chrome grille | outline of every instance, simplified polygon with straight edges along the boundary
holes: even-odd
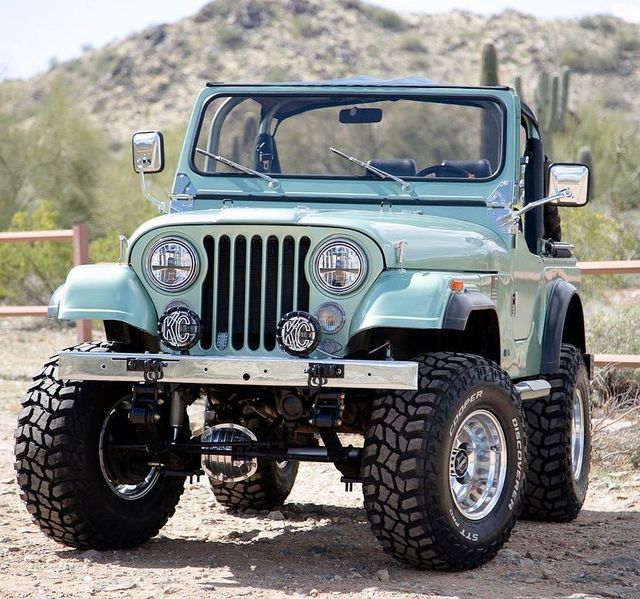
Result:
[[[228,235],[208,236],[203,239],[208,262],[202,293],[203,334],[200,346],[206,350],[213,348],[219,351],[231,351],[264,349],[270,351],[276,347],[276,326],[281,316],[293,310],[309,310],[309,288],[304,269],[305,261],[311,244],[308,237],[294,237],[290,235]]]

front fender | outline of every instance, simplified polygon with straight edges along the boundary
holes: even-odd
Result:
[[[449,286],[452,275],[447,273],[392,270],[382,272],[356,310],[351,321],[350,338],[367,329],[380,328],[432,329],[442,327],[446,307],[451,293]]]
[[[51,317],[63,320],[91,319],[121,321],[152,334],[157,334],[157,312],[151,300],[134,271],[128,265],[110,264],[79,265],[70,271],[64,284],[54,292],[49,304],[48,312]]]

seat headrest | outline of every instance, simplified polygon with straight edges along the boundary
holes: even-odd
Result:
[[[461,168],[477,178],[488,178],[492,174],[490,162],[486,159],[480,159],[478,160],[446,160],[441,163],[445,166],[451,166]]]
[[[368,161],[368,164],[392,175],[400,177],[411,177],[416,175],[416,164],[414,159],[373,159]]]

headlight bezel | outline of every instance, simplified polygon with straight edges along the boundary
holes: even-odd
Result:
[[[171,294],[184,291],[192,286],[197,279],[200,272],[200,256],[193,242],[183,237],[175,235],[172,235],[159,238],[150,243],[143,255],[143,271],[146,279],[154,288],[162,292]],[[152,266],[152,260],[154,255],[160,247],[167,244],[175,244],[183,248],[189,255],[191,259],[193,267],[188,277],[178,285],[168,285],[161,282],[154,276]]]
[[[313,278],[315,284],[323,293],[335,296],[347,296],[356,292],[364,283],[369,273],[369,262],[365,250],[355,241],[351,239],[343,237],[333,237],[322,242],[319,246],[313,253],[310,265]],[[328,285],[319,272],[320,267],[319,262],[320,256],[333,246],[342,246],[347,247],[356,253],[360,262],[360,271],[354,283],[345,288],[336,288]]]

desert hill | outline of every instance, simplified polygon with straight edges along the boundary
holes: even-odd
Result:
[[[524,79],[524,97],[532,96],[540,69],[556,70],[566,63],[573,69],[571,108],[599,96],[605,105],[626,112],[632,120],[640,123],[640,72],[637,67],[640,56],[640,26],[607,16],[569,20],[542,20],[510,10],[490,17],[463,12],[434,15],[402,15],[354,0],[215,0],[190,17],[174,23],[157,26],[85,53],[82,57],[56,66],[42,76],[17,85],[40,89],[55,76],[65,75],[70,93],[78,99],[112,135],[117,145],[125,142],[133,129],[186,124],[194,95],[206,80],[231,81],[298,80],[326,78],[362,74],[384,77],[423,75],[444,83],[477,84],[479,80],[481,47],[485,42],[493,42],[498,50],[501,83],[512,84],[517,74]]]

